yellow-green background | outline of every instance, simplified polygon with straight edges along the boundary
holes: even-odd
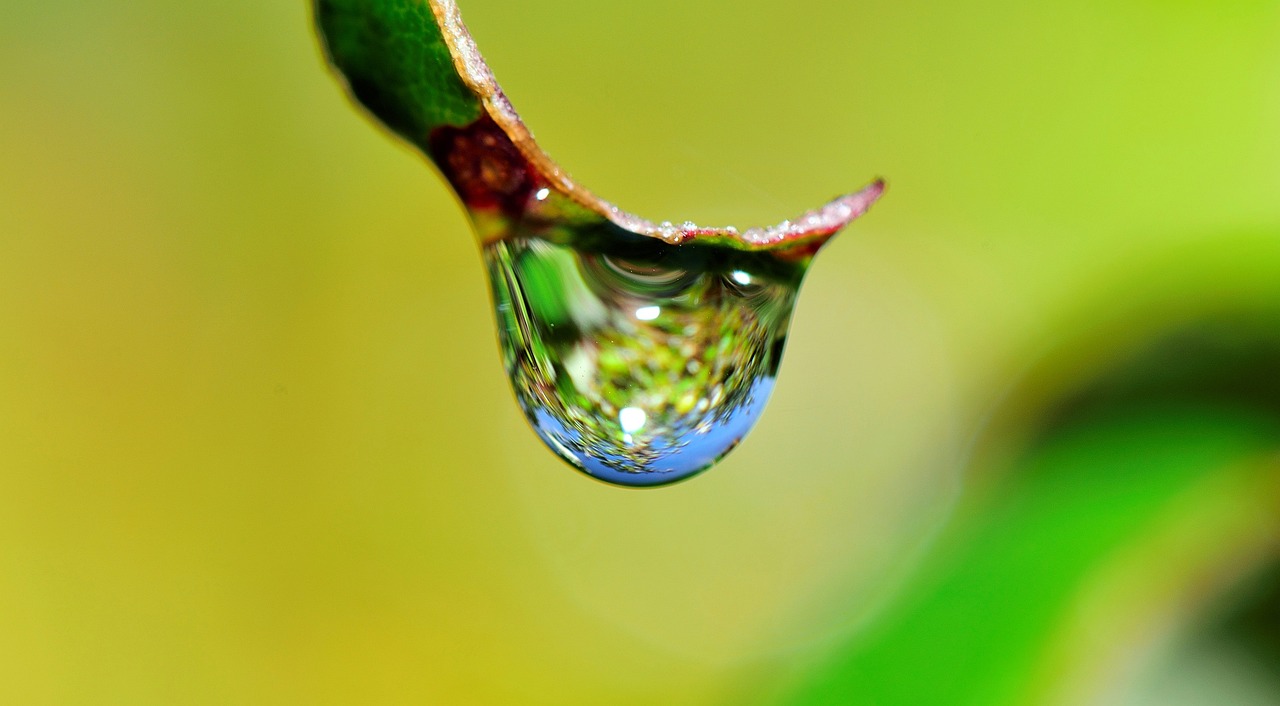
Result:
[[[1179,0],[947,3],[730,0],[460,2],[466,18],[504,87],[549,152],[594,191],[646,217],[744,226],[775,222],[883,174],[891,185],[885,200],[822,253],[806,283],[775,398],[756,432],[720,466],[684,485],[642,493],[603,486],[565,468],[528,431],[502,377],[478,252],[453,198],[425,163],[354,110],[324,67],[303,2],[4,1],[0,18],[0,702],[19,704],[755,704],[785,693],[831,647],[872,622],[946,523],[966,484],[967,450],[988,412],[1019,375],[1055,350],[1060,360],[1089,360],[1103,329],[1128,335],[1224,302],[1280,302],[1280,3]]]

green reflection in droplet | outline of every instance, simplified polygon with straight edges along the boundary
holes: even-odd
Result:
[[[504,361],[518,399],[535,430],[547,444],[576,468],[607,482],[637,486],[661,485],[681,480],[708,468],[732,449],[758,420],[773,386],[794,302],[809,257],[789,260],[784,252],[750,252],[693,243],[674,245],[607,227],[600,231],[570,236],[517,234],[486,245],[484,255],[492,281]]]

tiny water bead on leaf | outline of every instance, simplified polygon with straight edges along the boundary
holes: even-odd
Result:
[[[691,223],[655,223],[621,210],[575,183],[539,148],[496,83],[465,28],[454,0],[315,0],[316,18],[330,62],[340,71],[354,97],[389,128],[422,150],[449,180],[476,228],[491,282],[504,363],[521,407],[543,441],[570,464],[601,480],[627,486],[653,486],[679,481],[710,467],[741,441],[761,414],[774,383],[798,289],[812,257],[829,238],[868,209],[884,191],[880,181],[794,219],[765,229],[703,228]]]

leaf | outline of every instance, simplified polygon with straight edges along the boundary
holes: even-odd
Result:
[[[691,241],[743,250],[777,250],[794,259],[809,257],[829,238],[867,210],[885,190],[881,180],[793,219],[768,228],[705,228],[692,223],[653,222],[620,209],[577,184],[541,150],[497,84],[464,25],[454,0],[315,0],[315,16],[330,62],[344,76],[351,95],[391,130],[417,147],[436,164],[467,208],[484,242],[501,236],[514,223],[534,222],[566,227],[578,232],[605,225],[674,244]]]
[[[480,101],[453,70],[453,59],[431,8],[421,1],[317,0],[316,15],[322,34],[327,40],[328,58],[342,72],[354,97],[397,134],[425,150],[431,131],[442,126],[462,127],[476,121],[482,113]]]

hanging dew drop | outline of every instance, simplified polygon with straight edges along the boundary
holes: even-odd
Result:
[[[559,242],[523,233],[489,243],[483,251],[493,286],[503,359],[519,403],[537,434],[569,463],[593,476],[616,484],[645,486],[676,482],[710,467],[738,444],[759,418],[772,389],[804,265],[767,252],[745,252],[693,243],[671,245],[616,230]]]
[[[479,238],[492,287],[503,361],[521,408],[541,440],[573,466],[601,480],[628,486],[655,486],[679,481],[710,467],[739,443],[760,417],[776,377],[797,292],[808,264],[826,240],[873,205],[885,188],[882,181],[770,228],[704,228],[690,222],[653,222],[624,211],[575,183],[540,149],[503,94],[464,26],[455,0],[316,0],[316,16],[330,62],[341,72],[352,95],[389,128],[420,149],[438,167],[464,205]]]

